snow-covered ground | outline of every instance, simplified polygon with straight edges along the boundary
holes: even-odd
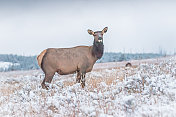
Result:
[[[141,117],[172,117],[176,116],[176,56],[164,58],[160,60],[152,60],[156,62],[142,62],[134,67],[128,68],[123,67],[118,64],[113,65],[109,65],[114,67],[109,67],[106,63],[107,66],[100,69],[96,66],[91,73],[86,74],[86,86],[83,90],[80,85],[75,83],[76,78],[76,74],[61,76],[59,76],[56,74],[51,84],[49,84],[50,88],[49,90],[42,89],[40,85],[43,79],[43,74],[40,70],[11,72],[0,73],[0,116],[14,116],[18,117],[23,116],[32,116],[41,117],[50,116],[61,117],[66,116],[73,117],[71,116],[86,117],[88,116],[93,117]],[[103,66],[104,64],[100,65],[98,66]]]

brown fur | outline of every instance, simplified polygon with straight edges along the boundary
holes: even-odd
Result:
[[[132,67],[132,65],[129,61],[125,66],[126,67]]]
[[[45,77],[42,83],[42,87],[47,89],[45,82],[51,83],[53,77],[55,73],[56,72],[61,75],[65,75],[75,73],[73,72],[77,72],[77,77],[76,82],[81,82],[82,87],[86,86],[85,85],[85,75],[86,73],[91,71],[96,61],[102,57],[104,48],[103,41],[103,34],[107,31],[107,27],[102,30],[103,31],[94,32],[90,30],[88,30],[88,32],[89,34],[94,36],[94,42],[92,46],[80,46],[69,48],[50,48],[45,50],[37,57],[39,66],[40,66],[45,74]]]

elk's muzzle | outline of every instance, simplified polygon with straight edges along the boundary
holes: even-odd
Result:
[[[101,37],[99,37],[98,40],[99,43],[102,43],[103,42],[103,38]]]

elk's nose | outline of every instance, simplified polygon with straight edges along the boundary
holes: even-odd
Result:
[[[103,41],[103,38],[101,37],[99,37],[98,40],[99,43]]]

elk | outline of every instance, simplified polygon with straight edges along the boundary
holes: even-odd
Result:
[[[42,87],[43,88],[48,89],[48,86],[46,86],[45,82],[50,83],[51,83],[52,79],[56,72],[61,75],[73,74],[73,73],[77,72],[77,76],[76,81],[77,83],[81,83],[82,88],[84,88],[85,84],[85,76],[87,72],[91,72],[92,69],[95,62],[103,56],[104,49],[103,40],[103,34],[107,32],[108,28],[109,27],[105,27],[102,31],[98,31],[94,32],[92,30],[88,30],[88,33],[94,37],[94,41],[92,46],[78,46],[70,48],[50,48],[46,49],[40,53],[37,58],[38,62],[38,64],[41,68],[45,75],[43,82],[41,83]]]

